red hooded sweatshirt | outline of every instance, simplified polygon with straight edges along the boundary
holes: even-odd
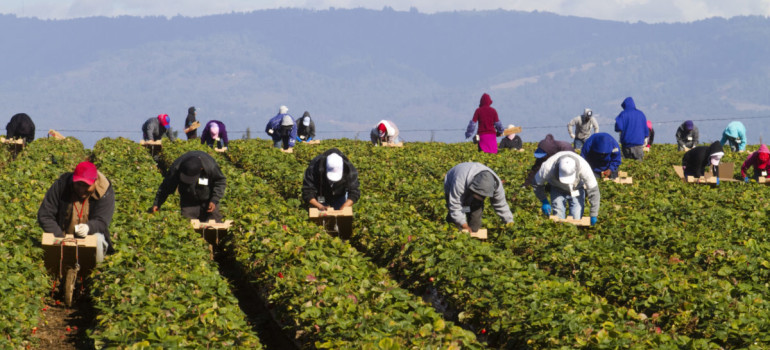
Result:
[[[484,93],[481,98],[479,108],[476,109],[473,117],[472,122],[478,122],[478,134],[496,134],[495,123],[499,122],[498,114],[495,109],[491,107],[492,101],[490,96],[486,93]]]
[[[745,174],[749,167],[754,166],[754,170],[755,174],[760,173],[763,171],[770,173],[770,151],[766,145],[762,144],[758,151],[751,153],[743,164],[741,168],[741,174],[744,179],[747,175]]]

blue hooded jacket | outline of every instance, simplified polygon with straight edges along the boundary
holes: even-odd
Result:
[[[723,133],[722,138],[720,142],[723,146],[728,142],[728,137],[734,139],[740,139],[740,142],[737,148],[741,151],[745,150],[747,144],[746,133],[746,128],[741,122],[737,121],[733,121],[728,124]]]
[[[634,101],[631,97],[627,97],[621,105],[624,110],[616,117],[615,131],[620,133],[620,142],[624,147],[645,146],[645,138],[649,136],[649,130],[647,126],[647,122],[646,117],[642,111],[636,109]]]
[[[581,151],[581,155],[590,165],[594,172],[601,172],[608,169],[613,172],[617,171],[622,162],[621,157],[620,146],[610,134],[602,132],[592,135],[586,140]]]

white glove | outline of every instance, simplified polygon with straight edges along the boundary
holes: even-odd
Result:
[[[271,135],[275,132],[274,131],[273,129],[269,129],[268,132],[269,135]]]
[[[301,134],[300,139],[304,140],[306,137],[307,136],[302,135]]]
[[[77,224],[79,225],[75,225],[75,236],[79,238],[85,238],[89,232],[89,228],[87,224]]]

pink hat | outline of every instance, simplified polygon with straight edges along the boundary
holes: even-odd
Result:
[[[647,125],[648,129],[652,129],[652,122],[648,120],[647,121]]]
[[[96,166],[93,163],[85,161],[78,164],[75,169],[72,180],[75,182],[84,182],[89,185],[91,185],[97,180],[98,174]]]
[[[169,117],[167,114],[161,114],[157,116],[157,117],[162,126],[166,127],[168,126],[170,122],[170,118]]]

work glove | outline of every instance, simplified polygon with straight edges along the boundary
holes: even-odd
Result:
[[[716,180],[716,185],[718,186],[720,183],[719,177],[717,177]]]
[[[307,137],[304,135],[302,135],[298,137],[302,140],[303,140]]]
[[[744,177],[744,181],[745,183],[749,183],[750,181],[749,177]]]
[[[598,218],[594,216],[593,216],[590,218],[590,222],[591,226],[595,226],[596,222],[597,224]]]
[[[89,228],[87,224],[79,224],[75,225],[75,231],[74,233],[76,237],[81,238],[85,238],[89,232]]]
[[[273,135],[274,131],[273,129],[269,129],[268,132],[269,135]]]
[[[545,199],[542,201],[542,205],[541,209],[545,216],[549,216],[552,210],[552,208],[550,204],[547,199]]]

